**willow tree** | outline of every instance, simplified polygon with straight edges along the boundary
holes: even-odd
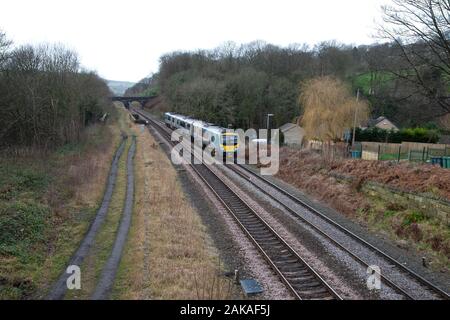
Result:
[[[345,131],[353,128],[356,114],[356,125],[360,125],[367,122],[369,115],[369,107],[365,101],[358,100],[353,96],[349,87],[340,80],[330,77],[320,77],[308,81],[303,84],[300,89],[301,92],[299,100],[303,113],[301,124],[305,131],[308,138],[315,139],[326,142],[333,141],[339,141],[343,138]]]

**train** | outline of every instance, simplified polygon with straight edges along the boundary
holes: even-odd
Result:
[[[191,138],[192,143],[193,142],[201,143],[203,148],[212,147],[211,156],[216,157],[216,151],[218,151],[225,161],[228,158],[233,158],[236,162],[239,145],[239,136],[237,134],[217,125],[182,115],[169,112],[164,113],[164,122],[166,126],[174,130],[179,129],[181,130],[183,135]]]

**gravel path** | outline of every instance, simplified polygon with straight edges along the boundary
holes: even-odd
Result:
[[[105,191],[102,203],[87,233],[81,243],[78,249],[69,261],[68,266],[81,266],[91,247],[97,234],[105,219],[110,203],[116,182],[119,160],[125,148],[126,137],[124,138],[114,157],[108,179],[106,191]],[[50,300],[60,300],[64,298],[67,290],[67,280],[70,275],[64,270],[52,288],[47,298]]]
[[[120,225],[117,232],[116,239],[109,258],[104,267],[95,291],[91,298],[94,300],[104,300],[108,299],[114,284],[115,277],[119,266],[123,251],[127,238],[131,223],[134,199],[134,166],[133,161],[136,149],[136,140],[133,136],[133,141],[128,153],[127,166],[127,189],[124,209]]]

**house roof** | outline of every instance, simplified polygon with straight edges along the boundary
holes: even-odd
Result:
[[[368,121],[368,127],[373,127],[384,121],[388,121],[393,125],[396,127],[396,125],[391,121],[385,117],[383,116],[381,116],[375,119],[372,119]]]
[[[281,130],[279,131],[285,132],[291,130],[292,128],[299,127],[295,124],[291,123],[287,123],[285,124],[279,128]]]

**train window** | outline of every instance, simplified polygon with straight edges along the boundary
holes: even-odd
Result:
[[[213,135],[211,138],[212,143],[213,142],[215,142],[215,137]]]
[[[234,146],[238,145],[238,136],[230,135],[232,136],[223,135],[222,138],[223,144],[229,146]]]

